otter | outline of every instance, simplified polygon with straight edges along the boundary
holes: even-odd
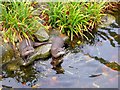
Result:
[[[57,58],[60,57],[60,56],[65,54],[64,42],[63,38],[59,37],[60,36],[56,36],[52,38],[51,41],[52,42],[41,42],[43,43],[37,42],[33,42],[32,40],[24,39],[21,43],[20,41],[19,48],[20,54],[23,59],[25,59],[29,56],[34,53],[35,49],[34,51],[34,47],[35,47],[47,44],[52,44],[51,49],[51,54],[53,58]]]
[[[26,57],[32,54],[33,52],[34,54],[35,49],[34,51],[34,47],[35,47],[47,44],[52,44],[48,42],[41,42],[43,43],[38,42],[34,42],[31,40],[25,39],[21,41],[19,45],[19,49],[21,57],[24,59],[28,58]]]
[[[60,57],[60,56],[65,54],[64,42],[63,38],[59,37],[60,36],[56,36],[52,38],[52,40],[51,53],[53,58],[57,58]]]

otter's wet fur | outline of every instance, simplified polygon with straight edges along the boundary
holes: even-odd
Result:
[[[43,43],[38,42],[34,42],[31,40],[25,39],[21,41],[19,45],[19,49],[21,57],[25,59],[25,58],[33,53],[34,53],[35,49],[34,51],[34,47],[43,45],[48,44],[52,44],[48,42],[41,42]]]
[[[54,36],[56,37],[52,38],[52,40],[51,53],[53,58],[57,58],[62,55],[65,54],[64,43],[64,42],[63,38],[62,38],[58,36]]]

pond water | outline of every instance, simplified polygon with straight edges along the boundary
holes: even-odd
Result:
[[[118,62],[120,58],[120,53],[117,52],[120,48],[120,27],[119,23],[120,23],[116,17],[116,21],[110,25],[105,28],[98,28],[98,32],[95,34],[95,38],[88,42],[86,42],[82,45],[78,45],[71,49],[68,49],[68,53],[67,54],[63,56],[63,63],[59,66],[54,68],[51,64],[52,58],[50,58],[46,60],[38,60],[36,61],[31,65],[27,67],[22,67],[18,70],[14,71],[10,71],[5,69],[2,70],[3,76],[3,77],[0,82],[1,83],[3,87],[10,88],[31,88],[29,87],[36,88],[118,88],[118,73],[120,70],[119,62]]]

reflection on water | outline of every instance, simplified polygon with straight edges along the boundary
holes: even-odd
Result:
[[[51,64],[53,67],[52,69],[56,71],[56,74],[64,74],[64,70],[61,65],[63,62],[62,56],[61,58],[58,58],[54,59],[56,58],[52,59]]]
[[[60,59],[54,60],[53,61],[51,57],[47,60],[39,60],[34,62],[34,64],[27,67],[20,67],[19,69],[12,71],[7,71],[9,70],[3,68],[2,74],[3,72],[2,83],[3,87],[9,88],[13,87],[14,88],[25,88],[29,87],[38,88],[62,88],[66,87],[71,88],[75,87],[76,88],[118,88],[118,71],[120,71],[120,66],[118,60],[120,55],[118,55],[118,48],[120,48],[120,34],[118,31],[120,27],[113,23],[114,24],[112,24],[105,28],[99,28],[97,33],[93,36],[96,36],[88,42],[86,42],[82,45],[78,46],[76,46],[73,50],[69,49],[67,54]]]
[[[107,28],[98,29],[98,33],[96,35],[96,39],[94,40],[94,44],[89,44],[83,45],[82,49],[83,51],[83,53],[88,54],[91,56],[97,56],[98,58],[102,58],[110,62],[113,61],[118,62],[118,49],[120,45],[120,41],[119,37],[120,39],[120,33],[119,35],[118,31],[120,28],[114,28],[110,27],[112,28],[109,27],[109,29]]]

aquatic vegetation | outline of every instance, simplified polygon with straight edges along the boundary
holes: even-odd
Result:
[[[24,38],[33,38],[33,36],[32,36],[35,31],[36,31],[37,27],[37,22],[36,18],[31,15],[33,14],[31,14],[33,10],[32,11],[31,2],[18,2],[14,1],[12,2],[2,2],[0,5],[2,9],[2,13],[0,15],[0,23],[2,26],[3,35],[4,41],[11,42],[13,44],[15,44],[15,41],[19,40],[19,41],[23,39]]]
[[[88,40],[89,38],[83,33],[85,32],[90,33],[88,34],[92,35],[92,31],[95,27],[97,23],[100,23],[101,16],[103,15],[101,12],[104,6],[105,6],[105,2],[98,2],[100,3],[96,2],[68,2],[66,3],[62,2],[58,2],[52,3],[54,2],[49,2],[48,5],[49,5],[49,9],[46,9],[45,12],[46,13],[49,15],[49,24],[54,28],[59,28],[61,32],[66,34],[66,35],[70,36],[70,37],[72,41],[75,36],[85,38]]]

